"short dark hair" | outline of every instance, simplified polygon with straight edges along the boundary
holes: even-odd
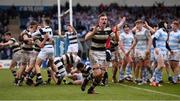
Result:
[[[6,35],[11,36],[12,35],[11,32],[7,32],[3,35]]]
[[[160,21],[158,25],[159,28],[165,28],[164,24],[167,22],[164,21]]]
[[[127,25],[126,23],[123,27],[123,29],[129,27],[128,23]]]
[[[76,69],[80,69],[84,67],[84,64],[80,62],[81,63],[78,63],[76,67],[78,68]]]
[[[48,25],[52,24],[51,23],[50,19],[45,19],[45,23]]]
[[[139,19],[135,21],[135,24],[142,23],[144,23],[143,20]]]
[[[39,24],[35,21],[32,21],[32,23],[31,21],[29,25],[34,26],[32,25],[37,25]]]

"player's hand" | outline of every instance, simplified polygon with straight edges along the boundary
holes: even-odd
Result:
[[[171,53],[169,54],[174,55],[174,52],[172,51],[169,52]]]
[[[132,32],[136,32],[137,28],[136,26],[132,28]]]
[[[150,56],[150,51],[151,50],[147,49],[145,55],[146,53],[146,57],[145,57],[147,60]]]
[[[41,43],[39,46],[41,48],[45,47],[43,46],[45,45]]]
[[[29,41],[33,41],[33,38],[29,38]]]
[[[148,27],[149,26],[146,20],[144,23],[145,28],[146,27]]]
[[[129,56],[130,52],[129,50],[125,55],[125,59],[130,62],[132,62],[133,61],[130,55]]]
[[[148,50],[150,49],[146,50],[146,55],[150,55],[150,50]]]
[[[127,53],[124,54],[127,56],[129,56],[130,52],[129,50]]]
[[[94,35],[98,30],[98,26],[96,25],[93,30]]]
[[[159,55],[159,51],[156,47],[154,50],[156,55]]]
[[[5,44],[1,43],[0,42],[0,46],[3,46]]]
[[[121,20],[122,24],[123,23],[126,21],[126,17],[123,17]]]

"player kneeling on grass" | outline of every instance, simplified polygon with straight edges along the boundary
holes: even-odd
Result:
[[[88,84],[89,80],[92,80],[93,81],[89,89],[88,90],[88,94],[94,94],[95,92],[95,90],[94,90],[97,85],[100,84],[100,83],[105,72],[106,71],[102,70],[101,66],[98,64],[93,65],[92,69],[90,66],[86,65],[82,64],[84,63],[80,63],[78,64],[77,65],[77,70],[81,71],[83,75],[84,79],[83,83],[81,87],[81,90],[84,91],[85,91],[86,85]]]
[[[71,73],[72,67],[72,66],[77,64],[81,61],[80,57],[72,53],[69,53],[65,54],[60,57],[56,57],[54,60],[54,68],[58,68],[57,69],[59,73],[60,77],[61,78],[59,83],[61,84],[62,79],[67,75],[67,71],[69,73]],[[48,74],[48,78],[47,83],[50,83],[51,76],[49,75],[53,74],[51,72],[53,71],[48,71],[49,73]]]

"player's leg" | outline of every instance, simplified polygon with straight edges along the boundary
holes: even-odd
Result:
[[[15,67],[17,64],[18,63],[14,60],[12,60],[10,64],[10,68],[9,68],[14,78],[16,77],[16,72]]]
[[[116,76],[119,66],[118,64],[119,60],[119,55],[118,51],[116,51],[113,53],[111,54],[115,56],[113,57],[112,55],[112,74],[113,72],[112,77],[112,82],[116,83],[117,81]]]
[[[41,72],[41,68],[40,67],[42,63],[43,60],[40,58],[39,59],[40,55],[43,57],[43,55],[41,55],[41,51],[37,58],[35,64],[35,69],[37,78],[36,76],[36,82],[35,86],[37,86],[43,83]]]
[[[153,72],[153,76],[150,81],[151,81],[151,84],[149,85],[158,86],[159,86],[159,81],[160,81],[159,77],[162,71],[162,68],[165,67],[165,63],[164,65],[165,62],[162,55],[160,53],[157,57],[156,55],[157,64],[157,68],[156,66],[154,73]]]
[[[94,66],[93,64],[93,81],[89,89],[88,90],[88,94],[92,94],[96,92],[94,90],[96,86],[100,83],[103,76],[104,76],[105,70],[102,70],[102,66],[101,68],[99,64],[95,64]]]
[[[173,75],[174,74],[172,82],[173,84],[180,83],[179,81],[180,81],[179,77],[177,76],[179,76],[180,68],[179,62],[180,56],[180,52],[174,52],[174,53],[169,55],[169,63],[173,71]]]
[[[126,66],[128,62],[128,60],[127,62],[125,57],[122,62],[122,64],[120,70],[119,78],[118,82],[121,83],[124,81],[124,78],[125,74],[124,76]]]

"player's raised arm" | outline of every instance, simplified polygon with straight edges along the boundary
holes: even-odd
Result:
[[[91,30],[93,31],[90,31],[86,34],[85,39],[86,40],[88,40],[92,38],[93,36],[97,31],[97,26],[96,26]]]

